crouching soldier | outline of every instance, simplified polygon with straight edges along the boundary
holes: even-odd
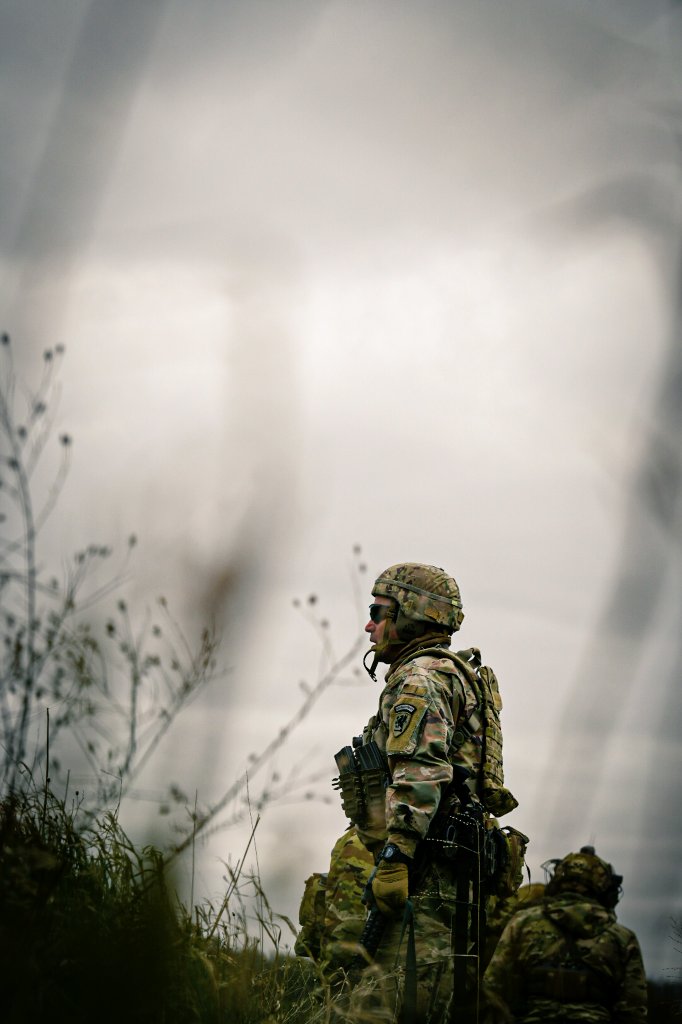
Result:
[[[487,1020],[498,1022],[514,1021],[520,1024],[539,1024],[548,1021],[560,1021],[566,1024],[641,1024],[647,1016],[647,987],[641,953],[635,934],[617,922],[614,909],[620,895],[622,878],[589,847],[583,847],[579,853],[571,853],[557,863],[541,904],[515,913],[504,930],[486,973],[484,983],[488,1009]]]
[[[362,901],[363,891],[374,865],[373,856],[360,840],[354,827],[350,827],[337,841],[332,850],[328,872],[312,874],[307,880],[299,912],[300,931],[294,949],[297,955],[314,959],[327,976],[348,968],[358,953],[358,943],[365,925],[366,908]]]

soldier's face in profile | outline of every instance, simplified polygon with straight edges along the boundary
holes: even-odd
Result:
[[[372,644],[376,645],[382,642],[386,629],[390,630],[387,639],[396,640],[397,636],[394,623],[392,619],[385,619],[383,609],[390,609],[394,603],[390,599],[382,596],[372,597],[372,603],[370,606],[370,619],[365,627],[365,631],[369,634]]]

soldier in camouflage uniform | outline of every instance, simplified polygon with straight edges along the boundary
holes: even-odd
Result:
[[[487,1019],[497,1022],[515,1021],[519,1024],[538,1024],[549,1020],[572,1024],[607,1024],[641,1024],[647,1017],[647,988],[641,953],[634,932],[617,923],[614,908],[620,894],[621,877],[588,846],[558,862],[542,903],[515,913],[503,932],[485,976],[485,988],[490,1007]]]
[[[374,865],[374,858],[358,837],[356,829],[351,826],[337,841],[332,850],[328,873],[314,873],[307,879],[299,913],[301,928],[294,947],[296,955],[314,958],[328,975],[340,968],[346,968],[358,950],[358,943],[364,927],[366,908],[362,901],[363,891]]]
[[[356,823],[359,835],[378,860],[371,887],[375,903],[387,923],[375,960],[383,997],[383,1012],[375,1003],[370,1010],[373,1020],[394,1020],[404,1000],[403,989],[416,987],[416,1005],[409,1010],[416,1022],[438,1022],[446,1020],[452,1002],[464,1001],[464,992],[453,992],[453,934],[457,897],[456,864],[444,840],[446,823],[466,806],[477,808],[485,822],[514,808],[517,802],[503,785],[499,713],[501,703],[494,673],[484,667],[485,687],[476,675],[478,652],[474,649],[454,655],[448,645],[464,616],[457,582],[440,568],[414,563],[391,566],[375,581],[367,631],[373,644],[364,661],[372,679],[379,661],[389,665],[377,712],[353,744],[359,753],[376,743],[388,768],[383,787],[361,782],[359,798],[342,770],[338,782],[347,815]],[[406,974],[402,920],[408,897],[412,906],[416,949],[416,979]],[[357,1016],[362,1019],[368,1012],[368,1004],[357,1006]]]
[[[505,927],[513,915],[520,911],[539,904],[545,899],[545,883],[528,883],[520,887],[517,892],[505,898],[501,897],[492,897],[489,902],[487,913],[484,961],[484,967],[489,963]]]

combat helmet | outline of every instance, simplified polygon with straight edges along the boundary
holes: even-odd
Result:
[[[395,609],[389,617],[393,620],[398,641],[386,639],[374,648],[374,660],[371,667],[366,666],[366,659],[372,651],[365,656],[365,667],[372,678],[376,678],[374,672],[379,660],[390,660],[389,650],[404,645],[427,633],[451,633],[458,630],[464,616],[458,583],[441,568],[425,564],[409,562],[392,565],[378,576],[371,591],[373,596],[381,596],[392,599],[395,603]]]
[[[546,888],[547,895],[552,896],[564,892],[574,892],[593,897],[608,909],[615,908],[622,891],[622,876],[615,873],[611,865],[596,855],[594,847],[584,845],[578,853],[571,853],[562,859],[554,862],[554,869]]]
[[[451,633],[459,629],[464,616],[458,583],[441,568],[419,563],[402,563],[391,566],[378,576],[372,590],[372,594],[394,599],[399,607],[395,623],[399,637],[409,640],[423,630],[411,628],[407,623],[423,623],[433,629],[440,629]]]

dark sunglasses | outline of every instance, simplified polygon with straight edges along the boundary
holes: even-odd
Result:
[[[392,612],[392,606],[390,605],[372,603],[369,607],[370,620],[376,624],[380,623],[390,616]]]

